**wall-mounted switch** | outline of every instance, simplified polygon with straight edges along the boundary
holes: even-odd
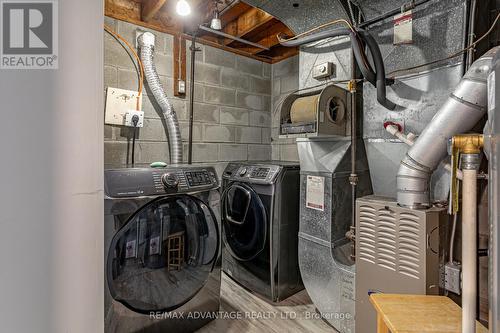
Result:
[[[314,79],[321,79],[333,76],[334,74],[335,67],[333,63],[331,62],[327,62],[318,65],[314,67],[313,71],[313,75],[312,75]]]
[[[186,82],[183,80],[179,80],[178,83],[178,93],[181,94],[186,94]]]

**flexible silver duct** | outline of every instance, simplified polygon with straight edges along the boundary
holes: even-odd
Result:
[[[430,178],[433,172],[447,153],[447,140],[454,135],[469,131],[486,113],[487,101],[487,76],[490,71],[493,56],[500,51],[500,47],[494,47],[476,61],[472,65],[448,99],[424,130],[401,162],[400,168],[397,175],[397,200],[399,205],[413,208],[430,207]]]
[[[140,49],[140,57],[142,62],[143,62],[146,80],[155,98],[163,113],[167,126],[170,154],[170,163],[175,164],[182,164],[183,159],[181,133],[176,113],[165,92],[162,87],[153,59],[153,55],[155,40],[154,34],[146,32],[139,36],[138,41]]]

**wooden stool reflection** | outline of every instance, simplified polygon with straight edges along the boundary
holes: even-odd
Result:
[[[176,270],[180,271],[184,262],[184,230],[170,235],[167,238],[167,266],[168,271],[176,269]]]

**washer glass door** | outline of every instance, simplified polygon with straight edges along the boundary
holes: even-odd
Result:
[[[219,243],[218,228],[214,214],[206,204],[194,197],[184,195],[172,197],[166,197],[150,202],[135,213],[114,236],[109,249],[106,267],[107,281],[112,298],[139,313],[148,313],[158,311],[171,311],[181,306],[194,297],[207,281],[217,258]]]
[[[227,188],[223,195],[222,202],[222,215],[224,240],[226,247],[233,257],[241,261],[248,261],[253,259],[263,251],[265,246],[267,231],[267,215],[263,204],[258,194],[250,187],[241,183],[234,183]]]

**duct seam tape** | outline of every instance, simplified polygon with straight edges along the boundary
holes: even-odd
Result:
[[[489,74],[487,81],[488,91],[488,111],[495,109],[495,73],[494,71]]]

